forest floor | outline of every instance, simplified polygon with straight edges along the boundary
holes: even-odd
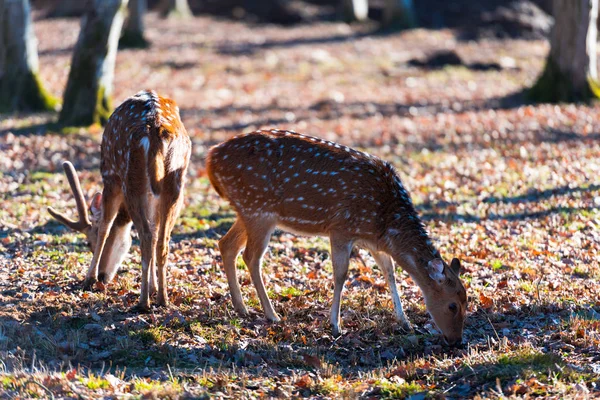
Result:
[[[0,115],[0,398],[51,397],[101,398],[108,397],[289,397],[444,398],[526,396],[578,398],[600,397],[600,105],[527,105],[522,94],[541,71],[549,45],[542,41],[500,40],[462,41],[450,30],[415,30],[392,34],[377,33],[369,26],[351,26],[340,23],[316,23],[285,28],[201,17],[187,21],[163,21],[150,14],[146,25],[152,48],[118,52],[114,92],[115,104],[142,89],[151,88],[176,100],[194,145],[185,207],[174,231],[168,282],[173,306],[143,314],[132,311],[140,291],[140,256],[137,239],[116,281],[87,293],[80,286],[92,256],[83,237],[52,221],[46,207],[75,212],[74,200],[60,166],[66,158],[76,165],[87,199],[102,187],[99,172],[100,127],[63,134],[48,129],[56,113]],[[343,337],[332,338],[328,317],[333,285],[327,240],[275,232],[263,268],[268,291],[283,322],[272,324],[265,320],[243,261],[238,262],[243,295],[253,312],[250,318],[239,318],[233,310],[216,243],[235,219],[231,209],[210,187],[204,172],[204,157],[210,146],[238,133],[276,127],[310,134],[366,150],[395,164],[442,256],[462,259],[470,302],[463,349],[443,347],[425,310],[419,289],[398,267],[397,278],[414,331],[405,333],[394,319],[391,300],[382,276],[367,253],[355,252],[342,304]],[[53,94],[62,96],[79,27],[77,19],[36,20],[42,79]],[[464,63],[431,69],[408,62],[445,49],[454,49]]]

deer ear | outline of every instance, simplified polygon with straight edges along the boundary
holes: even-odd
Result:
[[[458,276],[460,275],[461,271],[461,264],[458,258],[453,258],[450,265],[450,269]]]
[[[443,271],[444,267],[443,261],[440,259],[436,259],[429,261],[426,268],[429,275],[431,279],[435,280],[436,282],[440,284],[444,282],[445,278]]]
[[[102,207],[102,194],[98,191],[94,196],[92,200],[90,210],[91,208],[92,216],[96,221],[100,219]]]

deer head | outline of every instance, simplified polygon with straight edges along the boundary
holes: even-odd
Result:
[[[428,262],[425,269],[429,276],[431,282],[424,291],[427,309],[431,315],[435,323],[442,333],[446,342],[450,345],[454,345],[459,344],[462,340],[463,328],[466,315],[467,301],[466,291],[459,277],[461,267],[459,259],[454,258],[449,266],[442,260],[438,258]]]

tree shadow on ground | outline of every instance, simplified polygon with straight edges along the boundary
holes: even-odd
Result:
[[[360,32],[353,32],[346,34],[342,34],[303,38],[297,38],[282,40],[268,40],[259,43],[251,42],[225,42],[214,46],[215,50],[218,54],[232,56],[253,55],[258,52],[266,50],[281,48],[291,48],[299,46],[308,46],[328,44],[337,44],[349,42],[359,39],[372,36],[389,36],[394,33],[385,33],[375,30]]]
[[[325,120],[336,120],[343,117],[359,120],[367,119],[375,116],[392,117],[412,117],[422,115],[435,115],[441,113],[459,113],[471,111],[504,110],[513,109],[528,104],[525,97],[526,91],[521,91],[504,96],[485,100],[470,100],[450,99],[444,102],[432,103],[419,102],[406,104],[398,103],[354,102],[338,102],[331,100],[325,100],[319,101],[307,108],[282,107],[278,105],[270,105],[262,107],[241,106],[243,107],[229,106],[210,109],[185,108],[181,110],[183,118],[218,116],[224,116],[241,113],[254,117],[249,122],[239,122],[217,126],[200,124],[201,128],[207,130],[238,131],[251,127],[267,127],[282,123],[291,124],[312,119]],[[285,113],[294,113],[293,119],[288,119]],[[273,114],[267,118],[263,118],[264,114]]]
[[[465,204],[479,202],[480,200],[467,201],[460,202],[448,202],[444,201],[436,202],[426,202],[415,206],[424,220],[458,221],[469,222],[479,222],[487,220],[503,220],[510,221],[540,219],[555,214],[574,214],[589,211],[597,210],[600,208],[595,206],[585,207],[573,207],[557,206],[544,210],[519,212],[502,214],[490,213],[485,217],[458,213],[450,210]],[[509,204],[524,203],[535,203],[556,196],[570,195],[577,193],[588,193],[600,190],[600,184],[591,184],[587,186],[572,187],[564,186],[541,190],[529,190],[526,194],[514,196],[508,196],[500,197],[490,196],[480,201],[486,203],[505,203]]]
[[[376,369],[391,362],[394,357],[403,358],[407,355],[423,355],[423,341],[430,340],[429,335],[418,335],[417,344],[404,338],[401,331],[389,324],[362,332],[349,332],[346,336],[336,340],[328,334],[327,310],[310,311],[311,315],[324,320],[319,323],[324,331],[320,338],[314,335],[314,327],[306,326],[309,310],[290,311],[285,317],[287,322],[270,323],[261,316],[252,315],[243,319],[232,318],[228,311],[215,313],[214,308],[191,312],[173,307],[169,309],[153,308],[151,314],[142,314],[121,303],[135,304],[137,293],[119,296],[109,288],[106,301],[92,304],[84,300],[77,308],[66,312],[64,305],[35,304],[32,300],[14,299],[3,301],[3,306],[17,309],[21,317],[17,320],[9,315],[0,315],[0,323],[5,339],[4,348],[19,348],[24,354],[24,361],[30,365],[33,359],[54,368],[63,366],[66,358],[71,365],[94,369],[100,369],[108,364],[116,368],[125,368],[133,374],[147,367],[165,369],[168,365],[176,369],[221,368],[250,368],[262,366],[304,371],[321,365],[321,358],[333,365],[342,364],[346,374]],[[153,332],[164,331],[186,338],[183,342],[196,335],[205,335],[210,344],[205,340],[196,340],[194,345],[179,346],[175,340],[164,341]],[[224,296],[212,301],[220,303],[219,309],[227,310],[230,300]],[[243,340],[237,340],[239,328],[256,333]],[[295,326],[293,333],[288,326]]]
[[[108,373],[124,372],[125,377],[151,377],[158,380],[168,370],[180,376],[185,375],[190,379],[198,379],[204,371],[217,370],[225,373],[243,370],[255,376],[268,376],[275,371],[301,375],[309,372],[326,371],[332,365],[345,380],[388,367],[391,375],[397,374],[409,382],[428,378],[432,367],[404,369],[397,361],[416,359],[444,351],[450,358],[465,351],[445,348],[436,344],[437,338],[428,334],[408,333],[398,329],[390,316],[378,317],[375,327],[352,329],[336,340],[328,334],[326,305],[313,310],[291,308],[282,323],[270,323],[263,318],[255,316],[239,319],[226,312],[230,300],[225,296],[209,300],[220,305],[192,311],[179,307],[167,309],[155,308],[148,314],[139,314],[123,304],[136,300],[134,292],[121,296],[109,289],[106,300],[98,302],[81,301],[76,308],[69,308],[69,304],[36,304],[32,301],[3,303],[17,310],[20,316],[0,315],[3,343],[0,352],[7,350],[3,365],[4,371],[20,370],[25,366],[39,365],[54,370],[79,369],[81,373],[102,371]],[[473,347],[479,351],[494,350],[493,358],[473,354],[468,365],[451,365],[435,372],[439,380],[434,390],[445,390],[448,396],[463,396],[499,387],[505,392],[519,379],[523,380],[535,376],[541,381],[561,374],[577,382],[586,371],[577,371],[571,368],[550,339],[541,340],[537,345],[550,345],[543,353],[528,346],[516,351],[497,352],[486,337],[493,336],[494,329],[473,333],[471,338],[488,345]],[[542,312],[538,315],[527,315],[533,318],[530,333],[539,325],[534,336],[541,338],[540,329],[550,332],[555,328],[548,320],[569,322],[569,318],[561,308],[556,308],[553,313]],[[506,340],[521,340],[522,315],[510,315],[507,320],[514,324]],[[480,312],[470,316],[472,322],[486,324]],[[322,319],[317,325],[306,323],[313,319]],[[345,323],[353,323],[347,317]]]

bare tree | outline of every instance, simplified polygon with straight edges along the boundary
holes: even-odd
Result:
[[[147,11],[147,0],[129,0],[128,9],[128,15],[123,28],[123,33],[119,42],[119,46],[122,48],[144,48],[148,47],[149,43],[144,36],[144,16]]]
[[[598,0],[554,0],[553,7],[555,22],[550,39],[551,49],[546,61],[545,69],[529,93],[531,99],[538,101],[549,102],[586,100],[598,97],[596,51]]]
[[[345,21],[363,21],[367,19],[368,15],[368,0],[342,0],[342,10]]]
[[[59,123],[70,126],[86,126],[95,123],[105,123],[112,110],[111,99],[113,79],[117,48],[128,0],[90,0],[88,9],[82,20],[80,34],[74,52],[70,71],[64,97],[64,104],[59,119]]]
[[[161,0],[160,7],[160,13],[163,18],[174,16],[186,18],[192,16],[192,12],[191,11],[187,0]]]
[[[415,26],[416,22],[413,0],[385,0],[383,11],[383,26],[396,26],[400,28],[407,28]],[[349,21],[362,21],[368,19],[368,0],[341,0],[342,11],[345,19]]]
[[[401,28],[408,28],[416,26],[416,21],[413,0],[385,0],[385,5],[383,15],[383,24],[386,26],[390,26],[395,25]]]
[[[29,0],[0,0],[0,112],[6,112],[20,110],[55,110],[59,102],[44,89],[39,77],[38,69],[39,65],[36,40],[30,13],[30,5]]]
[[[36,6],[35,2],[33,7],[40,6],[46,9],[45,16],[51,18],[74,17],[81,17],[85,12],[87,5],[87,1],[83,0],[45,0],[43,1],[38,1]]]

